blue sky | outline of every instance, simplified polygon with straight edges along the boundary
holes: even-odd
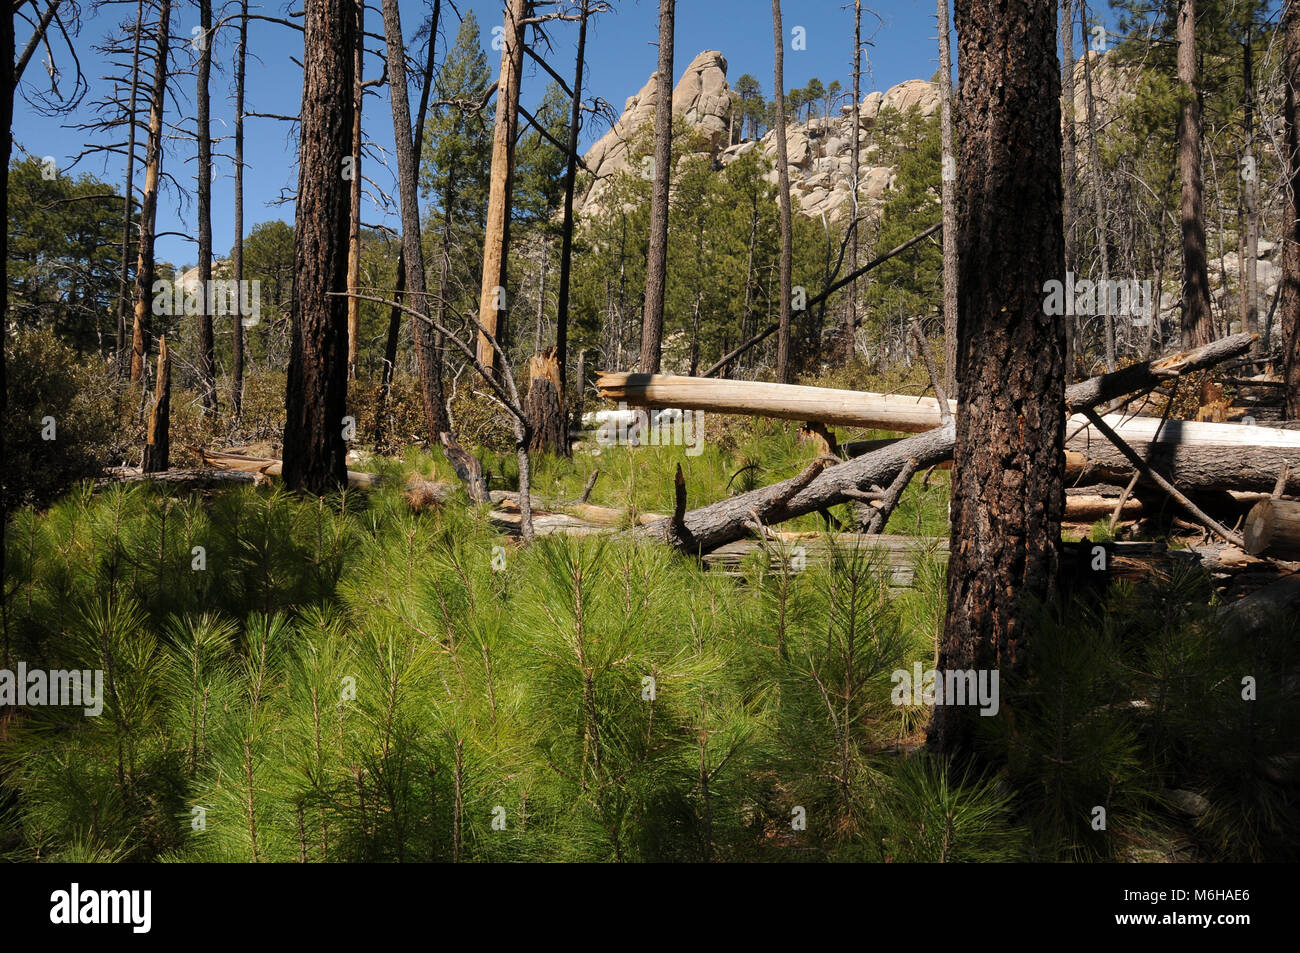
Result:
[[[675,80],[699,51],[717,48],[726,56],[730,82],[748,71],[758,77],[767,96],[772,88],[772,30],[768,0],[678,0],[676,17]],[[638,91],[656,67],[657,0],[615,0],[613,11],[594,19],[589,34],[585,97],[600,96],[620,112],[627,97]],[[864,35],[874,39],[866,53],[871,73],[863,79],[863,94],[913,78],[929,78],[937,69],[935,4],[929,0],[875,0],[880,19],[864,14]],[[852,5],[839,0],[786,0],[783,6],[786,35],[803,26],[806,50],[785,49],[786,89],[804,86],[813,75],[828,83],[837,78],[848,88],[852,54]],[[276,218],[293,221],[293,204],[272,204],[296,188],[296,127],[281,121],[253,118],[246,121],[245,228]],[[249,29],[248,111],[295,115],[301,94],[301,73],[290,57],[302,58],[302,34],[278,25],[253,21]],[[84,147],[88,134],[69,125],[91,117],[85,104],[70,117],[42,116],[20,96],[14,106],[15,155],[54,156],[61,169]],[[212,82],[212,135],[230,137],[215,149],[226,153],[233,149],[234,25],[216,38]],[[116,4],[85,20],[73,41],[92,88],[86,102],[104,94],[107,66],[93,49],[120,18],[134,17],[134,4]],[[392,130],[387,94],[367,99],[365,134],[388,155],[389,168],[371,159],[362,168],[384,192],[395,193],[395,164],[391,158]],[[491,26],[501,22],[502,0],[444,0],[439,55],[454,41],[460,15],[472,9],[480,22],[489,64],[495,75],[500,53],[490,51]],[[219,158],[213,193],[214,251],[223,258],[233,243],[233,164],[228,156]],[[159,208],[159,232],[196,233],[194,202],[172,192],[162,195]],[[561,75],[571,76],[576,52],[576,24],[556,23],[547,27],[553,49],[548,59]],[[187,189],[194,189],[193,141],[169,140],[163,166]],[[196,244],[171,234],[158,239],[157,256],[178,265],[195,263]],[[73,172],[89,172],[120,187],[125,171],[122,160],[99,157],[82,161]],[[199,20],[193,0],[177,0],[172,15],[172,35],[187,38]],[[431,3],[401,0],[403,25],[408,41],[427,18]],[[192,114],[193,76],[178,78],[179,104],[169,98],[166,119],[176,120],[179,109]],[[546,82],[540,68],[530,62],[525,77],[524,104],[539,100]],[[365,225],[398,225],[396,211],[386,213],[369,199],[362,205]],[[43,50],[28,67],[25,86],[35,86],[46,78]],[[302,4],[272,1],[260,10],[274,17]],[[192,63],[190,47],[178,39],[177,63],[183,68]],[[378,3],[367,11],[367,30],[380,32]],[[607,129],[603,124],[583,130],[584,148]],[[368,57],[366,76],[375,77],[382,71],[379,55]],[[55,45],[55,56],[68,73],[67,54]],[[19,23],[19,49],[26,41]]]

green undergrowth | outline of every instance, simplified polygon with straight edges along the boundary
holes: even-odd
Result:
[[[1245,646],[1218,637],[1202,579],[1183,576],[1142,590],[1117,587],[1035,621],[1030,670],[1004,682],[999,716],[981,720],[981,768],[948,763],[924,752],[925,705],[893,703],[894,671],[931,666],[944,603],[944,563],[917,543],[911,588],[895,589],[875,552],[837,547],[800,569],[756,555],[739,577],[710,571],[662,546],[626,537],[545,537],[524,548],[493,529],[485,510],[455,504],[413,512],[402,489],[410,471],[454,480],[441,459],[416,455],[380,466],[391,478],[377,491],[307,499],[268,486],[172,497],[142,486],[75,490],[45,510],[14,513],[6,537],[3,667],[103,671],[103,712],[38,705],[4,709],[0,729],[0,856],[17,860],[179,861],[806,860],[922,861],[1170,858],[1283,859],[1295,851],[1295,708],[1284,690],[1298,675],[1294,621]],[[593,467],[602,469],[591,502],[661,512],[671,507],[674,464],[682,462],[693,505],[796,474],[813,453],[780,429],[690,458],[679,448],[607,449],[599,457],[538,461],[537,493],[552,500],[577,497]],[[928,487],[915,480],[890,529],[932,535],[946,505],[946,474],[936,471]],[[488,458],[498,485],[512,485],[509,458]],[[1189,817],[1175,791],[1196,793],[1209,808]],[[1242,675],[1258,678],[1258,701],[1241,702]],[[1094,807],[1107,808],[1106,830],[1092,827]]]

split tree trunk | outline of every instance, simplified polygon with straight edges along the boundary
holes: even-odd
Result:
[[[478,321],[505,349],[507,342],[506,312],[507,256],[518,110],[524,44],[525,20],[531,8],[530,0],[510,0],[505,10],[504,31],[498,88],[484,245],[484,252]],[[477,345],[477,360],[491,371],[497,366],[497,355],[486,335],[479,333]]]
[[[169,417],[170,395],[170,361],[165,335],[159,339],[154,402],[149,417],[141,470],[145,473],[154,473],[168,470],[169,464]]]
[[[548,349],[532,356],[529,360],[529,387],[524,403],[524,411],[529,420],[531,435],[529,450],[563,454],[567,455],[569,445],[567,424],[561,399],[561,382],[559,366],[554,349]]]
[[[287,385],[283,472],[287,487],[319,494],[344,485],[346,446],[342,434],[347,392],[347,238],[349,231],[349,187],[342,177],[342,161],[351,149],[354,50],[357,42],[354,0],[306,0],[304,20],[304,87],[302,101],[292,306],[293,337]]]

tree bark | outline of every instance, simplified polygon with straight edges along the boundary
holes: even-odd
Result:
[[[669,190],[671,175],[672,108],[675,0],[659,0],[659,30],[653,150],[654,162],[651,196],[650,225],[641,344],[638,366],[642,373],[658,373],[661,363],[667,259]]]
[[[356,24],[354,0],[306,0],[304,20],[304,89],[302,98],[292,311],[293,337],[287,383],[283,475],[288,488],[320,494],[344,485],[346,476],[343,429],[347,391],[347,238],[349,230],[348,184],[342,178],[343,161],[351,149],[353,75]]]
[[[784,89],[784,39],[780,0],[772,0],[774,48],[774,101],[773,105],[778,174],[778,192],[780,233],[779,274],[779,319],[777,323],[778,342],[776,375],[779,382],[788,383],[790,379],[790,331],[792,300],[792,229]]]
[[[169,466],[169,417],[170,395],[170,361],[165,335],[159,338],[159,344],[154,403],[150,413],[141,470],[145,473],[165,472]]]
[[[1060,32],[1062,48],[1063,116],[1062,152],[1063,158],[1063,200],[1062,204],[1065,266],[1067,272],[1077,273],[1078,261],[1077,220],[1075,190],[1077,170],[1075,124],[1075,60],[1073,42],[1074,0],[1061,0],[1061,15]],[[1075,370],[1075,318],[1067,315],[1065,324],[1066,346],[1066,383],[1073,381]],[[1083,48],[1086,56],[1087,48],[1086,42]]]
[[[1179,0],[1177,25],[1179,93],[1182,101],[1178,134],[1181,187],[1181,222],[1184,266],[1182,332],[1184,348],[1206,343],[1214,337],[1209,293],[1200,145],[1201,131],[1199,93],[1197,86],[1195,27],[1196,17],[1195,0]]]
[[[1283,84],[1285,91],[1285,165],[1287,180],[1283,205],[1283,265],[1282,288],[1278,305],[1286,386],[1286,416],[1291,419],[1300,418],[1300,0],[1288,0],[1284,14],[1284,49]]]
[[[244,270],[243,265],[243,251],[244,231],[243,180],[244,113],[247,46],[248,0],[241,0],[240,24],[236,70],[236,86],[234,148],[234,221],[235,239],[232,255],[233,277],[240,292],[236,295],[236,312],[233,333],[233,347],[231,385],[231,398],[232,416],[237,421],[241,419],[242,409],[245,352],[245,317],[242,311]]]
[[[588,17],[588,0],[581,0],[579,11],[579,31],[569,127],[568,150],[564,183],[564,198],[561,237],[560,270],[557,300],[556,355],[562,387],[561,393],[562,403],[564,396],[563,385],[567,379],[569,290],[570,286],[574,222],[573,207],[578,157],[577,153],[582,115],[582,92]]]
[[[144,364],[150,344],[151,324],[150,319],[155,271],[154,247],[157,203],[161,171],[164,99],[166,88],[171,0],[160,0],[158,24],[155,39],[156,45],[153,82],[150,101],[149,127],[145,163],[145,181],[142,193],[132,335],[131,381],[138,381],[144,372]]]
[[[950,20],[947,0],[937,0],[939,39],[941,149],[942,155],[941,177],[943,298],[944,387],[948,395],[954,399],[958,396],[957,369],[958,312],[958,236],[955,189],[956,156],[954,150],[951,104],[952,98],[952,76],[950,46]]]
[[[1243,66],[1245,153],[1246,167],[1243,171],[1243,200],[1246,223],[1246,247],[1244,256],[1245,278],[1242,299],[1242,332],[1253,334],[1258,333],[1258,274],[1257,270],[1259,229],[1258,194],[1258,172],[1255,151],[1254,119],[1255,105],[1253,58],[1253,42],[1249,24],[1243,46]],[[1253,354],[1259,352],[1258,342],[1252,349]]]
[[[407,284],[414,309],[427,318],[430,300],[426,294],[425,273],[418,202],[418,175],[410,115],[404,58],[405,49],[397,0],[383,0],[382,5],[387,46],[389,81],[397,163],[402,226],[402,245]],[[413,329],[421,389],[427,427],[432,440],[450,429],[442,390],[441,369],[435,332],[427,320],[415,320]]]
[[[854,0],[853,64],[851,73],[852,87],[850,165],[850,205],[853,217],[850,226],[849,268],[851,273],[857,271],[860,245],[859,232],[860,221],[859,194],[861,155],[860,79],[861,75],[861,0]],[[847,364],[856,354],[856,328],[858,308],[858,287],[856,279],[849,284],[840,336],[841,360]],[[750,269],[752,269],[754,233],[752,228],[749,250]],[[749,278],[747,273],[746,296],[746,318],[749,310]]]
[[[1064,273],[1061,191],[1060,65],[1056,52],[1056,0],[979,0],[956,7],[959,71],[959,299],[958,379],[962,396],[957,413],[952,493],[948,607],[937,667],[941,670],[1016,667],[1023,663],[1025,631],[1019,610],[1026,598],[1050,599],[1055,589],[1060,557],[1060,527],[1064,505],[1064,329],[1062,320],[1045,314],[1040,291],[1044,276]],[[975,709],[937,705],[928,740],[935,749],[949,754],[970,747]]]
[[[1106,225],[1106,208],[1102,188],[1102,172],[1098,144],[1098,125],[1092,78],[1093,74],[1092,57],[1086,41],[1086,5],[1080,0],[1081,18],[1081,27],[1084,31],[1084,74],[1086,113],[1088,137],[1088,163],[1091,168],[1091,194],[1099,264],[1102,287],[1109,288],[1110,270],[1109,240]],[[1099,304],[1104,310],[1103,328],[1105,364],[1107,372],[1114,372],[1116,365],[1116,354],[1114,316],[1111,312],[1109,295],[1102,295]]]
[[[210,77],[212,54],[212,0],[199,0],[201,39],[197,76],[196,104],[198,180],[197,186],[198,242],[198,272],[200,307],[198,318],[198,373],[201,400],[205,415],[215,415],[217,411],[213,317],[209,311],[212,264],[211,188],[212,174],[210,115]]]
[[[518,110],[524,43],[525,20],[531,8],[530,0],[510,0],[505,11],[504,28],[489,188],[478,321],[497,341],[504,351],[508,348],[507,305],[506,299],[507,261]],[[477,344],[477,360],[491,371],[497,366],[497,356],[487,337],[480,333]]]
[[[355,7],[358,40],[354,54],[352,140],[352,176],[349,193],[350,215],[347,273],[349,295],[355,295],[359,288],[360,274],[360,250],[362,175],[362,116],[364,97],[364,28],[365,0],[356,0]],[[348,353],[348,380],[356,379],[360,332],[359,321],[360,300],[350,296],[347,301]]]
[[[136,142],[136,112],[138,100],[140,50],[143,20],[143,0],[137,0],[137,15],[133,34],[132,53],[131,88],[129,104],[127,154],[125,176],[119,295],[116,305],[116,345],[115,362],[119,375],[125,370],[126,348],[126,313],[131,304],[133,295],[129,285],[129,251],[131,244],[131,229],[134,207],[134,173]]]

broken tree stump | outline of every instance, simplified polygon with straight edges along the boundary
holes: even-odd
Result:
[[[145,473],[156,473],[166,471],[169,466],[169,415],[170,393],[170,360],[165,335],[159,337],[159,349],[157,363],[157,374],[154,403],[150,413],[141,469]]]
[[[568,429],[563,406],[563,386],[558,362],[554,348],[549,348],[530,357],[528,366],[529,384],[523,408],[531,428],[532,435],[529,445],[529,451],[541,451],[568,455],[569,448]]]

